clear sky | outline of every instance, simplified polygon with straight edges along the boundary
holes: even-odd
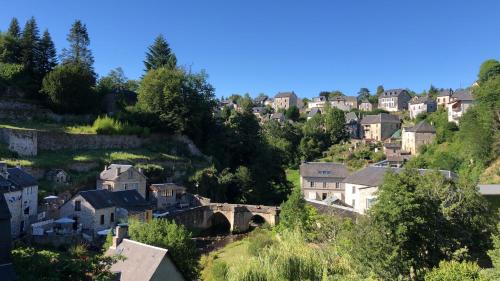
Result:
[[[3,1],[0,5],[0,30],[5,30],[14,15],[23,24],[30,16],[35,16],[41,30],[48,27],[59,51],[67,45],[65,38],[74,19],[81,19],[87,26],[95,59],[95,68],[99,75],[105,75],[113,68],[121,66],[129,78],[139,78],[143,73],[143,60],[146,49],[160,32],[164,34],[177,56],[179,63],[195,70],[206,69],[216,90],[217,96],[226,96],[235,93],[256,95],[261,92],[272,95],[279,91],[293,90],[301,97],[314,97],[322,90],[340,90],[349,95],[355,95],[360,87],[367,87],[373,92],[380,83],[386,88],[409,88],[418,92],[428,88],[431,83],[438,87],[464,88],[474,82],[481,62],[489,58],[500,59],[500,1],[496,0],[438,0],[385,0],[301,1],[263,0],[241,1],[236,0],[164,1],[89,0],[81,1],[56,0],[52,1],[28,0]]]

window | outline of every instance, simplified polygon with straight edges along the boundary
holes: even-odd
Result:
[[[356,189],[353,185],[352,190],[352,194],[355,194],[356,193]]]
[[[29,209],[31,208],[27,207],[24,209],[24,214],[27,215],[29,215]]]
[[[374,204],[375,200],[375,198],[367,198],[366,201],[366,207],[369,208]]]
[[[100,218],[100,224],[103,225],[104,225],[104,215],[101,215]]]
[[[82,201],[79,200],[75,201],[75,211],[81,211],[81,202]]]
[[[314,187],[314,182],[310,182],[310,187]]]
[[[322,200],[325,200],[327,197],[327,193],[322,193]]]
[[[129,185],[125,184],[123,186],[125,191],[126,189],[127,191],[128,186]]]
[[[173,195],[173,190],[167,190],[166,193],[167,198],[168,197],[172,197]]]
[[[128,172],[128,177],[129,179],[133,179],[133,172],[134,171],[130,170]]]
[[[110,222],[113,223],[114,221],[114,213],[111,213],[110,216]]]
[[[335,188],[338,189],[340,188],[340,185],[337,181],[335,184]]]
[[[355,208],[355,199],[352,199],[352,207]]]

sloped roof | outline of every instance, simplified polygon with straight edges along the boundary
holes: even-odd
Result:
[[[285,115],[281,112],[275,112],[277,113],[273,113],[271,116],[271,119],[284,119],[285,117]]]
[[[446,89],[439,91],[437,95],[438,97],[451,96],[453,94],[453,90],[451,89]]]
[[[266,108],[264,107],[253,107],[252,110],[253,113],[260,113]]]
[[[168,189],[179,190],[186,190],[186,188],[182,186],[178,185],[174,183],[162,183],[158,184],[153,184],[149,187],[153,190],[164,190]]]
[[[357,97],[349,96],[336,96],[332,97],[329,97],[328,100],[331,101],[342,101],[357,102]]]
[[[168,255],[168,250],[163,248],[157,247],[127,239],[124,239],[115,249],[111,248],[107,250],[106,255],[109,256],[120,255],[126,258],[123,260],[119,260],[111,266],[111,272],[115,272],[120,273],[120,281],[152,280],[155,273],[159,268],[161,266],[164,259],[170,259]],[[178,276],[169,276],[174,280],[183,280],[182,275],[177,271]]]
[[[85,200],[91,204],[94,209],[100,209],[107,208],[115,206],[115,202],[114,202],[112,197],[108,194],[112,193],[107,190],[90,190],[86,191],[80,191],[78,194],[82,196]]]
[[[404,93],[408,94],[407,90],[403,89],[389,89],[391,90],[386,90],[379,96],[382,97],[398,97],[402,94]]]
[[[275,98],[282,98],[296,96],[294,92],[293,91],[291,92],[280,92],[277,94],[276,94]]]
[[[347,177],[349,175],[349,171],[344,165],[340,163],[326,162],[305,162],[300,165],[300,175],[303,177],[313,177],[328,178],[332,177],[343,178]]]
[[[474,100],[470,89],[460,89],[462,90],[457,90],[452,96],[452,98],[455,98],[456,100],[463,101],[470,101]]]
[[[120,169],[120,173],[118,174],[122,174],[130,169],[135,169],[132,165],[124,164],[111,164],[104,170],[100,173],[100,179],[105,180],[112,180],[116,178],[117,176],[117,170]],[[144,176],[139,170],[138,173]]]
[[[321,110],[320,109],[315,107],[316,108],[312,108],[310,112],[308,113],[308,117],[313,117],[317,114],[321,114]]]
[[[268,96],[264,95],[262,96],[257,96],[254,100],[254,102],[259,103],[266,101],[268,98]]]
[[[20,168],[16,167],[15,168],[11,168],[7,169],[8,175],[7,181],[11,182],[14,187],[21,188],[38,185],[38,184],[35,178]]]
[[[411,100],[410,103],[413,104],[426,104],[434,102],[434,100],[428,96],[426,95],[424,96],[416,97],[416,98]]]
[[[136,190],[132,190],[116,191],[112,192],[107,190],[90,190],[88,191],[80,191],[78,194],[82,196],[85,200],[91,204],[94,209],[100,209],[112,207],[120,207],[126,209],[134,210],[147,209],[151,204],[143,198]]]
[[[373,124],[386,122],[393,123],[400,123],[400,120],[398,116],[389,114],[387,113],[381,113],[377,115],[367,115],[361,120],[361,124]]]
[[[388,171],[392,171],[398,173],[404,170],[403,168],[384,167],[368,166],[352,174],[344,179],[343,182],[346,183],[361,185],[373,187],[377,187],[381,185],[383,181],[385,175]],[[445,178],[450,179],[455,179],[457,176],[453,172],[446,170],[438,170]],[[435,171],[430,169],[418,169],[419,174]]]
[[[416,125],[412,127],[406,129],[407,132],[426,133],[436,133],[436,131],[434,127],[430,125],[427,121],[423,120]]]
[[[351,121],[355,121],[359,120],[359,119],[355,112],[347,112],[345,115],[345,119],[346,123],[350,123]]]
[[[398,130],[394,132],[391,136],[392,139],[400,139],[401,137],[401,129],[398,129]]]

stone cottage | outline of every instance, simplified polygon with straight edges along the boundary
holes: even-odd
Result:
[[[344,190],[343,179],[349,175],[349,171],[343,164],[326,162],[305,162],[300,165],[300,184],[304,198],[318,200],[323,200],[335,196],[337,199],[344,200]]]
[[[60,207],[60,216],[70,218],[75,220],[75,227],[81,223],[83,232],[87,233],[93,237],[100,231],[112,228],[120,221],[126,221],[132,217],[144,221],[149,221],[152,217],[152,209],[147,201],[135,190],[128,190],[111,192],[107,190],[91,190],[87,191],[82,191],[77,194],[70,200]]]
[[[348,111],[352,109],[357,109],[358,107],[358,101],[356,97],[350,96],[337,96],[333,97],[330,97],[328,100],[331,105],[332,108],[337,108],[344,111]]]
[[[7,203],[11,216],[11,233],[13,237],[17,237],[22,234],[26,233],[29,228],[29,225],[37,220],[38,192],[38,183],[33,177],[18,167],[8,169],[6,163],[0,163],[0,192],[4,197]]]
[[[360,120],[356,114],[355,112],[349,112],[345,113],[345,123],[346,129],[349,134],[350,138],[355,139],[360,139],[362,134],[361,133],[361,127]]]
[[[442,106],[446,107],[447,105],[450,101],[453,94],[453,90],[451,89],[446,89],[439,91],[436,98],[437,104],[438,106]]]
[[[426,113],[435,112],[437,109],[437,103],[431,98],[427,96],[423,96],[419,97],[416,97],[410,101],[409,108],[410,119],[415,119],[418,115],[425,112]]]
[[[46,173],[45,178],[49,181],[55,183],[59,183],[64,184],[69,182],[70,180],[70,176],[68,173],[61,169],[53,169],[51,170],[50,170]]]
[[[288,109],[293,106],[297,106],[298,104],[298,99],[295,93],[293,91],[291,92],[281,92],[276,95],[273,102],[273,107],[275,110],[284,109]]]
[[[378,102],[378,108],[391,112],[395,112],[404,110],[408,109],[408,103],[411,99],[411,97],[407,90],[401,89],[390,89],[392,90],[387,90],[382,93],[379,97]]]
[[[417,154],[421,146],[431,144],[436,134],[436,129],[424,120],[414,126],[407,128],[403,128],[402,137],[402,150],[410,153],[413,155]]]
[[[375,104],[371,103],[368,99],[363,99],[359,104],[358,109],[361,111],[372,111],[377,108],[377,104]]]
[[[364,140],[382,141],[392,136],[395,131],[400,130],[401,122],[398,116],[393,115],[385,113],[381,113],[377,115],[367,115],[361,120],[361,124],[363,136]]]
[[[183,196],[186,192],[186,188],[178,185],[174,183],[162,183],[160,184],[153,184],[150,186],[151,196],[151,201],[156,202],[156,209],[164,209],[170,207],[177,206],[183,203],[182,199]],[[187,202],[183,202],[186,204],[188,204]]]
[[[96,185],[97,189],[103,189],[111,191],[137,190],[142,197],[146,199],[146,182],[147,178],[142,172],[142,170],[138,169],[131,165],[117,164],[112,164],[105,167],[98,177]]]

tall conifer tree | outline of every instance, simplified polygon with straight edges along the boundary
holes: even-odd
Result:
[[[24,29],[22,33],[21,42],[21,60],[27,71],[33,73],[37,73],[39,65],[38,64],[39,54],[38,45],[40,40],[38,27],[34,16],[26,22]]]
[[[164,37],[160,34],[155,40],[155,42],[148,48],[148,52],[146,54],[146,59],[144,62],[146,70],[147,71],[161,67],[166,67],[170,69],[174,69],[176,67],[177,61],[175,54],[173,53]]]
[[[56,51],[55,46],[51,38],[49,31],[46,29],[44,32],[39,44],[39,50],[40,58],[39,60],[40,64],[39,66],[41,75],[44,76],[54,68],[57,64],[57,59],[56,55],[57,55]]]
[[[17,18],[13,17],[11,21],[9,27],[6,33],[14,38],[18,38],[19,39],[21,35],[21,29],[18,21]]]
[[[94,60],[91,50],[89,48],[90,41],[86,26],[80,20],[76,20],[73,24],[67,37],[67,39],[70,44],[69,49],[63,49],[61,59],[64,64],[70,63],[74,63],[83,64],[91,70],[93,70],[93,66]]]

